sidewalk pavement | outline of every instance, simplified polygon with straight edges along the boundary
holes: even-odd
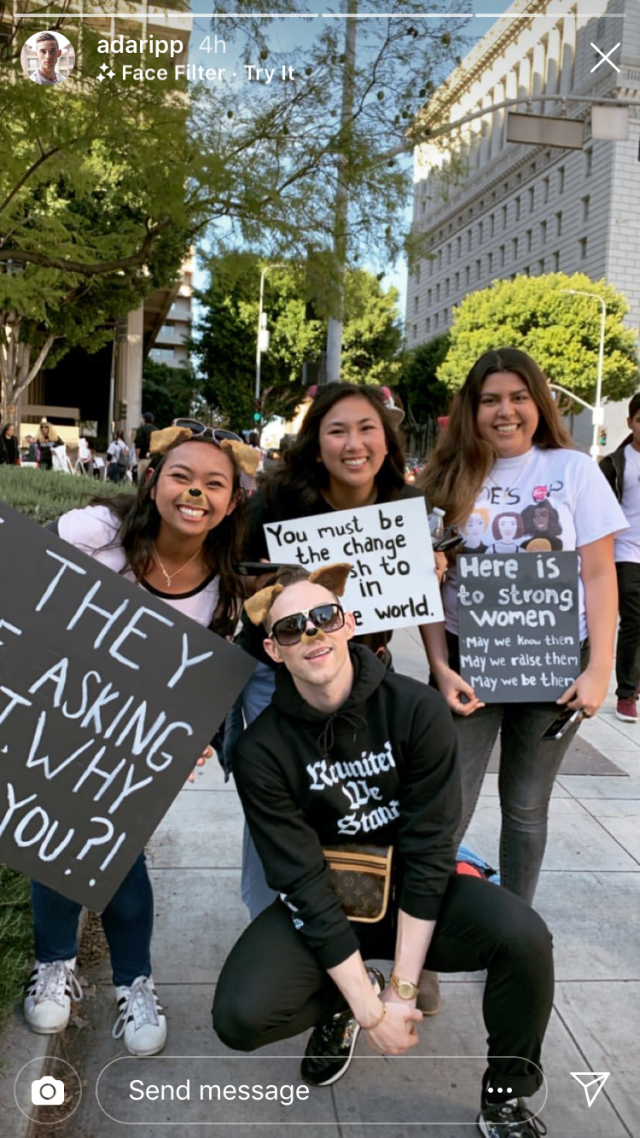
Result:
[[[466,1138],[473,1134],[486,1041],[481,1015],[483,980],[476,973],[442,977],[442,1013],[422,1026],[420,1044],[410,1056],[393,1059],[372,1054],[361,1037],[352,1069],[334,1088],[312,1089],[307,1100],[286,1105],[286,1096],[299,1087],[299,1063],[306,1041],[304,1036],[242,1058],[225,1048],[212,1033],[210,1010],[217,974],[248,919],[239,896],[242,816],[233,782],[225,784],[216,761],[181,792],[148,846],[155,897],[154,976],[169,1022],[169,1040],[162,1058],[134,1061],[110,1034],[116,1015],[108,963],[103,961],[87,978],[96,988],[79,1009],[87,1025],[51,1039],[49,1052],[74,1066],[84,1089],[75,1113],[58,1128],[28,1124],[13,1102],[14,1079],[25,1062],[43,1055],[47,1041],[27,1031],[19,1007],[3,1038],[4,1065],[0,1073],[0,1098],[6,1138],[63,1134],[67,1138],[115,1138],[134,1122],[136,1138],[157,1138],[159,1133],[265,1138],[277,1127],[302,1127],[305,1138],[408,1138],[417,1133]],[[580,736],[618,768],[607,775],[560,774],[552,797],[548,847],[535,903],[554,934],[557,985],[553,1012],[543,1054],[548,1094],[543,1116],[550,1138],[635,1138],[640,1132],[636,1035],[640,1017],[640,726],[615,720],[613,684],[603,711],[581,727]],[[500,817],[496,774],[488,774],[466,842],[495,865]],[[200,1102],[200,1084],[235,1084],[277,1084],[280,1100],[252,1104],[242,1101]],[[426,679],[425,663],[418,635],[413,628],[394,635],[394,660],[397,671]],[[182,1088],[182,1099],[132,1099],[131,1080]],[[569,1072],[608,1072],[611,1076],[590,1108],[582,1087]],[[545,1098],[542,1090],[533,1102],[537,1110]]]

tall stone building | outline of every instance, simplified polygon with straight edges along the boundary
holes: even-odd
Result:
[[[515,97],[530,97],[530,103],[515,109],[584,120],[584,143],[582,151],[506,143],[506,111],[492,113],[445,137],[446,142],[419,145],[414,154],[414,226],[428,234],[429,259],[423,259],[409,278],[407,294],[407,342],[410,349],[446,330],[452,323],[452,310],[468,293],[488,286],[493,280],[560,271],[582,271],[596,280],[604,277],[625,294],[632,308],[626,322],[637,328],[640,317],[640,212],[638,208],[640,117],[640,4],[635,0],[516,0],[437,91],[425,113],[427,122],[454,122],[475,111]],[[592,140],[588,105],[561,102],[566,95],[637,97],[639,106],[631,111],[630,138],[625,142]],[[540,95],[557,95],[557,101],[539,102]],[[612,60],[605,61],[593,45]]]

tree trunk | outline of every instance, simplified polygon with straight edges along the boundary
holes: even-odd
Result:
[[[21,341],[22,319],[16,311],[0,311],[0,422],[5,423],[12,420],[15,415],[15,407],[22,392],[26,389],[42,368],[56,337],[52,335],[48,336],[32,363],[33,347],[28,341]]]
[[[344,306],[345,271],[348,247],[348,215],[350,195],[350,174],[352,122],[354,101],[357,18],[346,18],[341,114],[341,150],[337,160],[337,183],[334,207],[333,240],[334,275],[333,285],[335,289],[332,311],[328,324],[327,338],[326,383],[338,382],[340,378]],[[356,17],[358,9],[358,0],[347,0],[347,15]]]

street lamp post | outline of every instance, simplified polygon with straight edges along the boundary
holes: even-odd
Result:
[[[601,321],[596,392],[594,406],[584,404],[591,407],[592,417],[592,443],[590,451],[592,457],[596,462],[600,452],[598,439],[599,435],[599,430],[604,420],[604,406],[602,402],[602,389],[604,354],[605,322],[607,309],[604,299],[598,294],[582,290],[568,289],[562,289],[561,292],[572,295],[589,297],[598,301],[601,306]],[[583,401],[575,397],[579,403]]]
[[[265,266],[262,270],[260,278],[258,323],[257,334],[256,359],[255,385],[254,398],[255,404],[254,421],[259,431],[262,419],[260,402],[261,398],[261,356],[263,352],[268,350],[269,342],[269,334],[266,324],[266,313],[263,312],[264,286],[266,275],[270,269],[289,267],[283,263],[276,263]]]

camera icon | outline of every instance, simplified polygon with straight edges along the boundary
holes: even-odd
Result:
[[[31,1100],[33,1105],[63,1105],[65,1096],[65,1087],[63,1081],[49,1076],[43,1076],[42,1078],[32,1081],[31,1088]]]

